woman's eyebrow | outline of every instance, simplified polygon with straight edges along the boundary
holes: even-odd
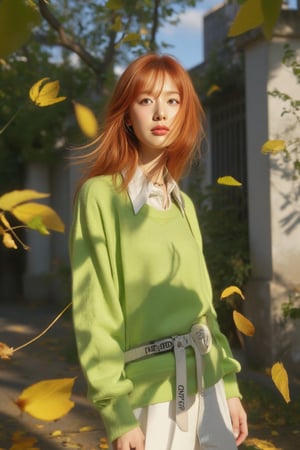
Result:
[[[179,91],[172,91],[174,90],[166,91],[162,90],[160,94],[169,95],[180,95]],[[138,94],[140,96],[147,95],[154,96],[155,94],[155,92],[154,91],[150,91],[146,90],[148,91],[143,91]]]

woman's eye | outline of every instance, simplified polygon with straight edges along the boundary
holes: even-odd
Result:
[[[169,104],[174,105],[178,105],[180,103],[179,99],[171,98],[173,99],[169,99],[168,102]]]
[[[145,98],[141,99],[139,103],[143,105],[147,105],[152,103],[152,100],[149,98]]]

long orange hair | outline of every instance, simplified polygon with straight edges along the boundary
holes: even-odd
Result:
[[[145,91],[159,93],[163,86],[165,77],[169,75],[177,87],[180,97],[180,108],[175,117],[171,144],[166,148],[166,166],[172,177],[177,181],[181,178],[187,167],[192,161],[195,151],[200,148],[200,143],[203,136],[203,121],[204,115],[202,107],[189,76],[185,70],[173,57],[166,55],[146,54],[133,61],[122,74],[117,83],[107,108],[106,116],[101,133],[95,140],[83,148],[89,151],[81,158],[83,163],[87,165],[87,170],[80,183],[94,176],[109,174],[115,176],[121,172],[126,173],[121,187],[126,188],[135,171],[138,161],[138,142],[134,134],[126,124],[129,108],[141,91]]]

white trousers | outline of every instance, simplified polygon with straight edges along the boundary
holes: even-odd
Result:
[[[229,412],[222,379],[216,385],[204,390],[202,395],[199,394],[189,397],[188,420],[188,432],[182,432],[175,422],[176,412],[176,408],[175,401],[160,403],[137,409],[134,412],[138,420],[145,435],[145,450],[206,450],[210,449],[219,450],[236,450],[237,448],[233,434]]]

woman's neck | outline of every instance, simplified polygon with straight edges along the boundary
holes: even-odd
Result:
[[[149,179],[155,184],[164,184],[165,180],[164,181],[166,170],[166,157],[165,153],[162,153],[156,156],[156,157],[146,161],[143,161],[142,155],[141,154],[140,161],[140,165],[142,170],[148,179]]]

